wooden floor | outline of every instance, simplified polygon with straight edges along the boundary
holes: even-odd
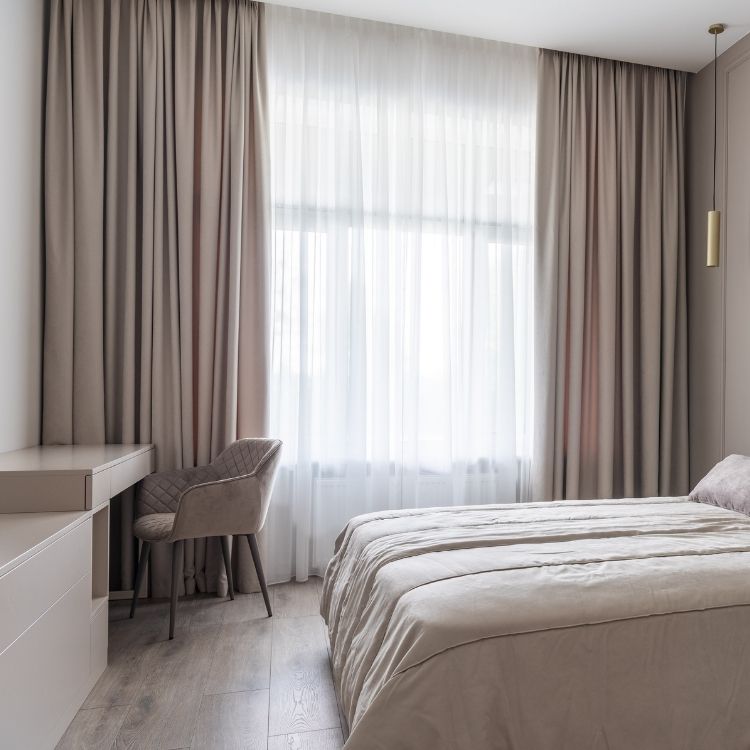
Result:
[[[320,579],[314,578],[303,584],[289,583],[271,587],[273,618],[267,618],[261,594],[237,595],[235,601],[209,596],[180,600],[175,639],[168,641],[168,603],[140,603],[135,619],[129,620],[127,602],[110,602],[109,665],[60,742],[57,749],[95,750],[123,749],[173,750],[188,748],[195,750],[337,750],[343,746],[342,728],[333,686],[324,624],[319,614]]]

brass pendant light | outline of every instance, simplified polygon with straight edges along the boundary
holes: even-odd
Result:
[[[716,174],[717,152],[717,68],[718,46],[718,35],[724,32],[726,28],[726,24],[716,23],[709,27],[708,32],[714,36],[714,121],[713,144],[713,187],[712,210],[708,211],[707,220],[707,254],[706,263],[707,267],[718,267],[720,263],[720,254],[721,212],[716,210]]]

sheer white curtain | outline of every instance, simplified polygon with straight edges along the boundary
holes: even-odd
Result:
[[[268,5],[267,24],[274,236],[272,264],[271,431],[285,442],[282,468],[267,528],[268,563],[273,581],[322,573],[332,553],[335,537],[351,516],[379,509],[514,501],[525,498],[530,454],[533,170],[535,134],[536,52],[529,48]]]

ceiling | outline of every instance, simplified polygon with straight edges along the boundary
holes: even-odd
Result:
[[[280,4],[393,23],[646,64],[697,72],[711,60],[713,55],[713,39],[707,32],[708,25],[715,22],[727,23],[728,29],[719,38],[720,53],[750,32],[750,0],[591,0],[432,0],[268,0]]]

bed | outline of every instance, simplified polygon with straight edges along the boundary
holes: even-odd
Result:
[[[321,611],[328,626],[334,682],[350,732],[344,750],[657,750],[729,750],[750,748],[750,516],[693,501],[686,497],[441,508],[373,513],[352,519],[339,537],[324,581]]]

